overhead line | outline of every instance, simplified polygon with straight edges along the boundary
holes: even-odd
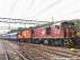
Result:
[[[24,19],[19,19],[7,18],[1,18],[0,16],[0,19],[4,19],[15,20],[25,21],[29,21],[40,22],[49,22],[47,21],[43,21],[31,20],[32,19],[28,20]]]

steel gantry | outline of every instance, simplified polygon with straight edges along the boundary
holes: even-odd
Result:
[[[16,24],[20,24],[21,26],[21,24],[25,26],[23,27],[35,26],[40,25],[44,26],[45,25],[49,25],[59,23],[65,21],[72,21],[70,20],[66,20],[56,21],[50,22],[46,21],[42,21],[32,20],[20,19],[7,18],[0,18],[0,22],[5,23],[7,23],[9,25],[8,29],[11,29],[12,28],[11,24],[14,24],[12,25],[16,26]],[[75,20],[77,19],[73,19],[71,20]],[[77,20],[79,20],[78,18]]]
[[[3,23],[8,24],[8,27],[5,28],[9,29],[13,29],[11,25],[12,23],[16,28],[16,24],[21,25],[21,24],[25,26],[24,27],[34,26],[43,24],[48,23],[50,22],[46,21],[43,21],[31,20],[19,19],[7,18],[0,18],[0,22]],[[5,26],[4,25],[4,27],[5,27]],[[1,28],[2,28],[2,27],[1,26]]]
[[[19,19],[7,18],[0,18],[0,22],[9,23],[15,23],[28,24],[39,24],[48,23],[48,21],[43,21],[31,20]]]

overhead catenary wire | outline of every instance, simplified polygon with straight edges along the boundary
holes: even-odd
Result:
[[[48,21],[43,21],[31,20],[19,19],[7,18],[0,18],[0,22],[9,23],[16,23],[29,24],[33,24],[44,23],[48,23]]]
[[[21,1],[19,0],[15,0],[11,6],[10,9],[10,14],[12,15],[14,11],[18,1]]]
[[[54,2],[48,6],[38,12],[36,15],[46,12],[50,9],[56,5],[61,3],[62,1],[63,0],[58,0]]]
[[[37,22],[42,23],[40,22],[46,23],[44,22],[49,23],[56,23],[52,21],[52,22],[47,21],[43,21],[31,20],[19,19],[7,18],[0,18],[0,22],[9,23],[22,23],[26,24],[30,22],[32,22],[34,24],[33,22],[39,23]],[[63,20],[59,21],[55,21],[58,22],[69,21],[67,20]],[[70,19],[73,20],[80,20],[78,19]],[[24,22],[23,23],[23,21],[24,21]]]

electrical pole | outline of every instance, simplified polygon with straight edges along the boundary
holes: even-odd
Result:
[[[52,15],[52,22],[54,22],[54,17]]]

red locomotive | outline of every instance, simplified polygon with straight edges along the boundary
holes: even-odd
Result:
[[[74,44],[74,39],[76,36],[76,32],[74,27],[74,23],[70,22],[62,22],[61,25],[58,25],[50,24],[47,26],[42,26],[31,28],[26,29],[21,31],[22,32],[19,32],[17,36],[20,41],[25,41],[33,43],[44,44],[52,45],[59,46],[69,46],[67,47],[75,45]],[[79,35],[78,33],[77,35]]]

